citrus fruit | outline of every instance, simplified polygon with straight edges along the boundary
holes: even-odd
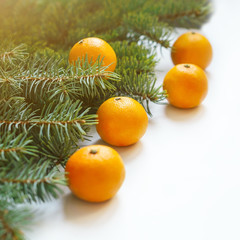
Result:
[[[99,122],[96,127],[98,133],[103,140],[108,143],[115,146],[127,146],[135,143],[143,136],[146,131],[148,123],[148,117],[144,109],[140,103],[133,99],[128,97],[114,97],[105,101],[99,108],[97,112]]]
[[[195,32],[188,32],[184,34],[183,34],[177,39],[173,45],[173,47],[171,53],[172,60],[175,65],[177,64],[186,63],[191,63],[197,65],[203,69],[204,69],[210,64],[212,57],[212,47],[210,43],[207,38],[200,34]]]
[[[125,168],[122,160],[119,154],[113,149],[111,147],[99,145],[92,145],[81,148],[77,151],[71,156],[67,162],[65,170],[68,181],[69,186],[74,195],[78,197],[83,200],[91,202],[100,202],[105,201],[113,197],[117,192],[121,186],[124,180],[125,176]]]
[[[163,82],[163,89],[167,91],[168,100],[173,106],[181,108],[192,108],[197,106],[203,101],[207,94],[208,86],[208,81],[205,72],[201,68],[196,65],[192,64],[178,64],[171,69],[166,75]]]
[[[90,61],[93,65],[97,60],[99,56],[101,61],[102,59],[102,66],[107,67],[105,66],[110,66],[105,70],[113,72],[115,69],[117,62],[117,58],[115,52],[111,46],[105,41],[99,38],[93,37],[88,37],[90,38],[85,38],[81,40],[74,45],[70,51],[69,57],[69,61],[72,65],[73,64],[78,60],[82,60],[86,58],[86,55],[89,63]]]

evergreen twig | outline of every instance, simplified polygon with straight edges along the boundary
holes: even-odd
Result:
[[[96,115],[87,115],[88,109],[84,110],[82,108],[82,103],[79,101],[72,102],[70,100],[63,103],[57,103],[54,101],[47,106],[44,106],[39,116],[35,113],[38,112],[31,109],[31,105],[17,101],[11,108],[9,102],[4,102],[0,103],[0,127],[9,131],[20,129],[26,133],[30,131],[37,131],[40,137],[43,136],[43,132],[46,133],[49,138],[53,135],[67,136],[69,138],[74,142],[78,142],[82,137],[82,135],[86,135],[86,127],[91,125],[96,124]]]
[[[97,124],[96,110],[102,102],[108,98],[116,95],[132,97],[140,102],[151,116],[150,102],[159,103],[166,99],[166,94],[162,89],[161,83],[157,85],[154,69],[157,61],[155,51],[157,46],[170,48],[170,35],[175,27],[198,28],[209,19],[211,11],[211,3],[207,0],[171,0],[167,1],[163,0],[105,0],[101,1],[93,0],[83,1],[80,5],[78,0],[69,0],[38,1],[0,0],[0,147],[0,239],[7,240],[16,239],[21,240],[25,239],[21,229],[28,224],[33,215],[28,210],[19,208],[17,203],[36,202],[42,202],[58,197],[61,192],[60,185],[66,185],[64,175],[59,168],[65,164],[70,155],[79,147],[79,142],[88,139],[89,126]],[[74,66],[68,64],[67,57],[71,46],[82,38],[91,36],[98,36],[110,42],[116,52],[118,61],[115,73],[106,72],[106,67],[102,67],[100,57],[95,64],[87,61],[87,56]],[[2,42],[8,36],[12,36],[13,43],[7,44]],[[148,46],[143,45],[147,40]]]
[[[26,44],[23,44],[23,43],[15,47],[9,48],[9,50],[5,49],[2,49],[0,52],[0,63],[7,63],[13,65],[19,62],[20,61],[22,61],[28,56]]]
[[[0,161],[7,161],[7,159],[13,159],[17,161],[21,161],[24,155],[35,156],[36,156],[37,152],[37,147],[33,145],[33,140],[27,137],[28,136],[22,133],[18,134],[17,135],[16,131],[11,131],[13,132],[3,132],[3,135],[0,136]],[[1,162],[0,165],[1,167]]]
[[[5,240],[24,240],[25,238],[24,233],[23,235],[22,229],[26,228],[27,227],[32,223],[33,217],[33,213],[28,209],[24,207],[18,208],[10,203],[5,201],[0,201],[0,239]]]
[[[51,163],[44,158],[39,159],[36,163],[33,157],[29,162],[24,164],[20,163],[14,164],[9,164],[1,168],[0,177],[0,187],[1,193],[0,200],[5,201],[9,201],[17,203],[32,202],[43,202],[51,199],[52,198],[57,198],[61,192],[59,185],[66,185],[64,175],[52,167]]]
[[[129,27],[131,35],[135,41],[141,38],[141,36],[146,37],[144,38],[154,43],[156,43],[165,48],[169,48],[170,46],[169,38],[172,31],[172,29],[167,23],[163,23],[163,22],[159,23],[157,18],[158,17],[149,15],[147,14],[137,13],[135,14],[130,14],[124,19],[126,23]]]

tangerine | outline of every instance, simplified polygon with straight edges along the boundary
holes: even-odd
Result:
[[[97,131],[101,138],[106,142],[112,145],[117,146],[127,146],[135,143],[143,136],[146,131],[148,124],[148,117],[146,112],[142,105],[134,99],[127,97],[114,97],[105,101],[99,108],[97,112],[99,122],[96,126]]]
[[[192,108],[197,106],[203,101],[207,94],[208,86],[208,82],[207,77],[205,73],[201,68],[196,65],[192,64],[178,64],[171,69],[166,75],[163,82],[163,89],[167,91],[168,96],[168,100],[173,106],[181,108]]]
[[[210,43],[207,38],[200,34],[195,32],[189,32],[182,34],[175,42],[172,49],[171,53],[171,57],[174,64],[189,63],[191,63],[199,66],[203,69],[205,69],[210,63],[212,59],[212,47]]]
[[[91,202],[100,202],[105,201],[113,197],[117,192],[121,186],[125,178],[125,169],[124,164],[119,154],[115,150],[110,147],[101,145],[92,145],[81,148],[77,151],[71,156],[67,162],[65,170],[68,181],[69,186],[74,195],[78,197],[83,200]]]
[[[117,62],[117,58],[115,52],[111,46],[105,41],[99,38],[93,37],[88,37],[90,38],[85,38],[81,40],[74,45],[70,51],[69,57],[69,61],[71,64],[75,64],[77,60],[81,60],[85,58],[87,54],[88,62],[92,62],[94,64],[97,60],[99,56],[101,61],[102,59],[102,66],[107,67],[106,71],[110,71],[112,72],[115,70]]]

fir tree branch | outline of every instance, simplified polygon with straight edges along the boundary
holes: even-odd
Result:
[[[13,179],[1,178],[0,181],[1,184],[6,184],[10,183],[17,184],[38,184],[42,183],[45,184],[50,182],[51,180],[52,182],[52,178],[48,177],[43,177],[45,178],[37,179]],[[56,178],[54,179],[54,183],[58,181],[59,180],[61,180]]]
[[[23,229],[27,227],[25,226],[29,226],[32,221],[33,217],[33,213],[26,208],[21,207],[21,208],[15,206],[5,201],[0,201],[0,239],[5,240],[24,240],[25,238],[23,232],[19,229]]]
[[[66,181],[64,175],[64,173],[60,173],[56,167],[52,168],[51,162],[48,161],[44,158],[38,160],[38,162],[32,158],[29,162],[24,164],[20,163],[10,164],[1,168],[0,177],[0,187],[1,193],[0,200],[13,202],[17,203],[32,202],[44,202],[53,198],[57,198],[62,191],[59,187],[59,185],[66,185]]]
[[[6,100],[6,101],[15,96],[21,96],[22,92],[19,81],[17,81],[13,78],[9,76],[6,76],[9,74],[5,71],[2,70],[0,66],[0,100]],[[18,72],[17,70],[16,72]]]
[[[96,119],[96,115],[87,115],[89,109],[82,109],[82,102],[78,101],[72,102],[74,101],[58,102],[54,101],[43,108],[39,116],[36,112],[31,109],[31,104],[30,106],[25,103],[20,102],[16,102],[13,106],[9,107],[9,103],[4,102],[0,103],[0,127],[7,130],[16,129],[21,129],[25,132],[33,131],[37,131],[40,137],[45,133],[49,137],[53,135],[66,136],[72,140],[72,141],[77,143],[86,133],[88,126],[93,125],[97,123]]]
[[[161,86],[157,86],[154,68],[157,61],[154,52],[149,49],[159,45],[166,48],[170,48],[169,40],[172,27],[200,27],[208,18],[210,14],[210,3],[206,0],[171,0],[167,1],[163,0],[123,0],[117,1],[113,0],[101,1],[93,0],[83,1],[80,5],[78,0],[64,1],[53,0],[47,7],[42,6],[43,1],[34,1],[30,0],[22,1],[13,0],[5,1],[1,1],[0,15],[0,38],[2,47],[2,39],[8,36],[13,36],[15,43],[29,42],[31,52],[38,51],[28,58],[28,53],[23,45],[16,47],[10,47],[0,50],[0,196],[0,239],[23,239],[23,235],[20,230],[27,217],[10,203],[37,202],[45,201],[59,196],[60,190],[59,186],[66,183],[63,174],[59,174],[59,165],[64,166],[68,158],[78,147],[79,140],[84,140],[88,138],[89,127],[97,122],[95,113],[100,104],[110,96],[121,95],[133,97],[141,103],[149,114],[151,114],[149,106],[150,102],[160,103],[166,96]],[[82,59],[76,67],[69,65],[66,59],[70,48],[74,43],[82,38],[97,35],[104,39],[110,41],[125,40],[129,41],[112,43],[118,57],[118,63],[115,74],[107,72],[106,68],[102,68],[100,59],[95,65],[90,64]],[[149,48],[137,45],[145,40],[149,42]],[[31,9],[27,15],[25,9]],[[64,14],[66,21],[61,21]],[[5,11],[7,7],[12,11]],[[41,24],[41,31],[37,28]],[[49,47],[58,50],[53,51]]]
[[[2,238],[3,239],[8,239],[6,238],[10,239],[13,238],[11,239],[16,239],[17,237],[16,235],[20,233],[21,234],[18,230],[17,234],[8,224],[5,220],[4,217],[7,213],[8,215],[8,210],[4,209],[6,210],[2,211],[0,209],[0,223],[1,223],[0,227],[0,231],[2,231],[5,233],[0,235]]]
[[[117,89],[111,96],[119,96],[117,95],[127,96],[131,97],[140,102],[144,107],[149,115],[152,115],[149,107],[150,102],[159,103],[166,98],[166,92],[162,90],[162,86],[156,86],[156,79],[154,73],[154,68],[156,63],[156,59],[155,52],[151,50],[146,48],[142,45],[138,45],[135,43],[120,42],[122,43],[115,42],[117,43],[112,44],[115,50],[120,57],[118,61],[118,65],[116,71],[118,73],[121,75],[121,81],[116,83],[115,85]]]
[[[13,36],[14,40],[16,44],[24,42],[29,44],[34,49],[45,46],[57,49],[68,49],[77,41],[85,37],[94,36],[99,36],[108,41],[129,40],[129,31],[123,20],[124,16],[130,13],[141,14],[145,14],[157,17],[159,22],[163,22],[167,23],[171,26],[189,28],[200,27],[208,20],[212,10],[210,0],[167,0],[140,0],[135,1],[124,0],[114,1],[116,0],[100,1],[95,0],[83,1],[80,5],[78,0],[65,1],[51,1],[45,7],[42,1],[35,1],[34,3],[30,0],[26,0],[20,3],[16,0],[9,0],[7,4],[1,3],[0,20],[1,25],[0,32],[1,40],[6,38],[6,36]],[[31,6],[31,11],[26,14],[26,9],[30,8],[25,6]],[[62,22],[62,16],[65,16],[65,20]],[[41,25],[41,31],[37,30]]]
[[[138,101],[142,104],[149,115],[151,116],[151,112],[149,106],[149,102],[159,103],[165,99],[167,95],[166,96],[166,92],[162,90],[162,86],[156,87],[156,78],[152,75],[145,73],[138,74],[134,71],[126,71],[122,73],[122,80],[121,84],[117,84],[116,86],[117,88],[116,95],[128,96],[133,98]]]
[[[158,17],[147,14],[137,13],[139,14],[129,14],[124,20],[125,22],[128,26],[131,32],[134,39],[140,39],[141,36],[145,36],[146,39],[153,42],[157,43],[161,46],[165,48],[169,48],[170,46],[169,39],[170,35],[172,32],[172,28],[166,23],[159,23],[157,18]]]
[[[28,81],[56,81],[60,82],[62,81],[66,81],[70,79],[79,81],[84,80],[91,78],[105,78],[109,77],[109,73],[103,72],[99,73],[87,75],[79,76],[71,76],[53,77],[32,77],[26,76],[20,77],[21,80]],[[10,80],[6,79],[4,80],[8,81]]]
[[[7,63],[13,65],[14,65],[20,61],[22,61],[28,56],[26,44],[21,44],[15,47],[8,47],[8,50],[6,50],[6,48],[1,50],[0,53],[0,67],[3,63]]]
[[[158,17],[158,21],[167,23],[171,26],[175,27],[192,28],[200,28],[209,18],[211,14],[212,10],[212,5],[211,1],[207,0],[198,0],[194,1],[188,0],[180,0],[176,1],[166,1],[168,2],[159,1],[153,4],[151,3],[145,5],[143,12],[149,13],[154,15]]]
[[[114,86],[111,82],[119,81],[119,76],[115,73],[106,71],[107,67],[102,67],[102,59],[99,58],[95,63],[88,62],[87,57],[78,61],[77,66],[68,65],[64,70],[61,66],[63,62],[53,58],[49,60],[42,61],[38,61],[38,59],[33,60],[31,64],[28,65],[27,70],[15,76],[16,80],[20,81],[24,89],[24,97],[31,101],[38,96],[37,102],[42,101],[44,102],[58,99],[62,101],[69,99],[75,100],[80,99],[84,96],[89,95],[93,98],[106,91],[114,91]]]
[[[149,73],[154,74],[154,68],[157,62],[155,51],[151,49],[145,47],[134,42],[130,43],[126,41],[122,41],[124,42],[118,42],[112,43],[112,45],[118,57],[118,62],[117,66],[116,71],[119,75],[121,75],[123,71],[130,70],[134,69],[137,73]]]
[[[47,133],[43,133],[43,134],[39,140],[39,138],[38,134],[34,133],[34,140],[38,146],[39,151],[43,157],[47,158],[51,162],[52,166],[62,165],[64,167],[66,162],[73,152],[77,150],[79,147],[78,143],[73,142],[69,137],[60,135],[53,135],[49,138],[47,135]],[[88,137],[86,136],[85,135],[83,140],[84,140]]]
[[[0,161],[6,161],[10,159],[19,161],[25,156],[23,155],[32,156],[37,156],[37,147],[33,145],[33,141],[29,138],[28,138],[26,134],[20,133],[22,134],[17,134],[16,131],[10,133],[8,131],[4,132],[1,132],[0,139]],[[0,165],[1,167],[1,162]]]
[[[14,121],[0,120],[0,125],[41,125],[39,126],[46,125],[66,125],[71,124],[69,125],[76,124],[85,124],[86,122],[85,120],[81,119],[76,119],[72,120],[58,121],[53,121],[35,120],[29,120],[21,121],[23,120],[18,121]]]
[[[192,10],[181,11],[183,12],[178,12],[174,14],[166,14],[158,17],[159,22],[160,21],[171,22],[175,22],[181,18],[186,17],[184,18],[189,18],[193,17],[196,18],[200,17],[203,13],[196,9],[190,9]]]

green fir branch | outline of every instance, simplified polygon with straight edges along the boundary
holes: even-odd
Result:
[[[31,212],[28,208],[24,207],[17,207],[9,202],[3,201],[0,200],[0,239],[3,240],[25,240],[25,238],[24,234],[21,230],[28,228],[32,224],[33,216],[33,212]]]
[[[145,46],[141,45],[136,42],[122,41],[117,41],[113,43],[111,43],[111,45],[114,49],[119,60],[120,58],[120,60],[124,57],[131,57],[133,56],[140,60],[146,59],[146,58],[150,57],[155,56],[155,52],[152,48],[148,48]],[[152,64],[157,63],[154,60]],[[118,68],[119,64],[117,64],[117,66]]]
[[[157,17],[158,22],[163,22],[175,27],[199,28],[208,20],[212,12],[211,1],[207,0],[198,0],[194,1],[190,0],[131,0],[121,0],[117,1],[113,0],[102,0],[104,1],[90,0],[81,2],[74,0],[69,1],[65,0],[60,1],[54,0],[50,2],[42,1],[35,1],[27,0],[23,1],[13,0],[0,0],[1,5],[0,14],[0,40],[6,39],[6,36],[11,36],[16,44],[24,42],[29,44],[32,49],[41,48],[45,46],[55,49],[61,49],[68,50],[75,43],[84,37],[97,36],[109,41],[120,41],[133,39],[129,35],[128,27],[123,19],[130,14],[140,14]],[[61,17],[64,16],[64,21]]]
[[[126,71],[122,73],[122,79],[121,84],[117,84],[116,86],[117,88],[116,95],[128,96],[133,98],[138,101],[142,104],[149,115],[151,116],[151,111],[149,106],[150,102],[157,103],[159,103],[166,99],[166,92],[162,90],[162,86],[156,87],[156,80],[155,76],[152,76],[146,73],[137,74],[135,71]]]
[[[59,99],[61,102],[69,99],[76,100],[88,95],[93,98],[105,91],[114,91],[114,86],[111,82],[119,81],[119,76],[115,73],[106,71],[107,67],[102,67],[102,59],[99,58],[95,63],[88,62],[86,55],[86,59],[79,60],[76,64],[78,66],[69,65],[65,69],[61,67],[62,63],[62,60],[52,58],[52,59],[42,61],[34,60],[28,65],[27,70],[14,77],[23,85],[24,93],[24,97],[34,102],[45,101],[43,102]],[[34,98],[39,98],[34,100]]]
[[[15,163],[14,165],[10,164],[3,167],[1,167],[0,176],[0,189],[1,193],[0,200],[5,201],[17,203],[32,202],[43,202],[51,200],[53,198],[57,198],[62,191],[59,186],[62,185],[66,185],[66,181],[64,175],[64,173],[60,173],[56,167],[52,168],[51,162],[44,158],[42,158],[37,161],[34,158],[27,163]]]
[[[88,133],[91,126],[97,124],[96,112],[101,103],[111,96],[129,96],[140,102],[151,116],[150,102],[161,103],[166,97],[166,92],[162,90],[162,86],[157,84],[154,70],[157,61],[155,52],[157,46],[170,48],[170,35],[175,27],[194,28],[200,28],[208,19],[212,10],[210,1],[206,0],[167,0],[105,0],[101,1],[93,0],[84,0],[80,5],[78,0],[54,0],[50,2],[45,0],[38,1],[0,0],[0,150],[0,239],[6,240],[19,239],[24,239],[22,229],[25,225],[29,225],[33,216],[28,210],[22,209],[14,203],[37,202],[42,202],[58,197],[61,192],[61,186],[66,184],[64,174],[60,169],[66,162],[69,157],[79,146],[79,140],[83,141],[89,138]],[[97,63],[89,62],[86,56],[73,66],[69,64],[67,60],[70,48],[79,40],[91,36],[96,36],[108,41],[113,47],[116,53],[118,61],[115,73],[107,72],[107,66],[103,67],[101,63],[103,59],[98,59]]]
[[[44,134],[39,139],[39,135],[35,133],[33,133],[35,144],[39,145],[38,146],[38,150],[41,155],[42,156],[49,160],[52,166],[56,166],[60,165],[65,168],[65,165],[70,156],[79,148],[79,142],[77,143],[72,141],[69,137],[60,135],[59,134],[53,135],[49,138],[46,133],[42,133]],[[89,135],[85,135],[83,140],[81,141],[88,139]]]
[[[20,82],[8,75],[8,73],[4,71],[0,67],[0,100],[8,101],[9,100],[13,97],[16,96],[21,96],[22,94],[22,89],[20,85]],[[16,72],[18,72],[17,70]]]
[[[152,16],[148,14],[136,13],[132,14],[129,14],[124,20],[128,26],[130,31],[131,36],[132,36],[135,41],[139,39],[141,39],[141,37],[146,37],[144,38],[152,43],[150,44],[156,43],[165,48],[169,48],[170,44],[169,39],[172,32],[172,28],[166,23],[159,23],[157,18],[156,16]]]
[[[82,106],[82,102],[78,101],[65,101],[67,102],[56,105],[56,103],[49,104],[49,106],[44,108],[39,119],[37,123],[40,127],[40,136],[44,135],[43,134],[43,130],[46,129],[48,138],[49,137],[56,134],[62,137],[66,136],[76,143],[81,139],[83,140],[83,136],[86,136],[89,126],[97,124],[96,115],[88,115],[89,109],[84,110]],[[52,127],[52,132],[50,131]]]
[[[120,57],[118,63],[116,70],[121,76],[121,81],[114,83],[117,89],[115,93],[110,96],[118,96],[118,95],[131,97],[138,101],[142,104],[149,115],[151,116],[151,111],[149,106],[150,102],[159,103],[163,101],[166,97],[166,92],[162,90],[162,86],[156,86],[157,82],[154,72],[154,68],[157,61],[156,58],[155,52],[141,45],[134,43],[128,44],[130,43],[124,42],[121,43],[117,42],[112,44],[115,50]]]
[[[0,66],[7,64],[14,65],[22,61],[28,57],[27,48],[26,44],[23,44],[23,43],[15,47],[10,47],[10,46],[6,48],[0,50]]]
[[[122,41],[124,42],[118,42],[112,43],[112,45],[118,57],[118,62],[117,66],[116,71],[121,77],[122,71],[130,70],[133,69],[138,73],[146,72],[154,74],[154,69],[157,62],[155,51],[151,49],[145,47],[134,42],[130,43],[126,41]]]
[[[188,0],[179,0],[177,1],[171,0],[169,1],[158,1],[153,4],[150,2],[144,6],[143,12],[153,15],[158,17],[158,21],[167,23],[172,27],[195,28],[201,28],[202,24],[208,21],[210,16],[212,12],[212,5],[211,1],[207,0],[198,0],[194,1]]]
[[[33,140],[28,137],[27,136],[27,135],[22,133],[18,134],[17,135],[16,131],[12,132],[4,131],[0,136],[0,160],[4,162],[9,160],[9,159],[13,160],[20,161],[24,158],[25,158],[25,155],[30,156],[37,156],[37,151],[38,153],[37,147],[33,145]],[[0,161],[0,166],[1,166],[1,162]]]
[[[73,102],[69,100],[63,103],[58,103],[54,101],[47,106],[44,106],[40,114],[41,115],[37,115],[37,111],[33,111],[30,104],[29,106],[27,103],[17,102],[12,106],[10,108],[9,104],[4,102],[0,103],[0,127],[6,130],[10,131],[18,129],[25,132],[34,131],[38,131],[39,137],[43,136],[43,133],[46,133],[49,138],[53,135],[65,136],[69,138],[74,142],[78,142],[80,138],[83,139],[83,135],[86,135],[86,130],[87,132],[89,126],[97,123],[96,119],[96,115],[87,115],[89,109],[82,109],[82,102],[78,101]]]

